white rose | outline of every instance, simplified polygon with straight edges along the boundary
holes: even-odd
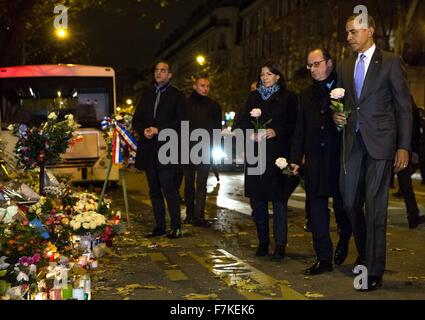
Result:
[[[74,227],[73,226],[74,230],[77,230],[81,228],[81,223],[79,222],[75,222]]]
[[[82,225],[84,229],[90,229],[90,223],[84,222]]]
[[[90,229],[93,229],[91,230],[96,229],[97,225],[95,222],[93,222],[88,225],[90,225]]]
[[[14,131],[14,126],[15,125],[11,124],[7,127],[7,130],[12,131]]]
[[[288,163],[286,159],[284,158],[278,158],[275,163],[277,167],[278,167],[282,170],[286,168],[288,165]]]
[[[337,88],[333,90],[332,90],[331,94],[331,98],[337,100],[341,99],[345,97],[345,89],[341,88]]]
[[[49,114],[48,117],[49,120],[56,120],[57,119],[57,115],[53,112]]]
[[[65,120],[66,118],[69,122],[73,122],[74,118],[75,117],[71,114],[69,114],[65,116]]]
[[[250,113],[251,116],[255,118],[257,118],[261,117],[262,113],[261,109],[255,108],[257,109],[253,109]]]

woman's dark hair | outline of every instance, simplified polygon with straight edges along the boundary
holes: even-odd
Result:
[[[283,74],[277,64],[271,61],[267,61],[269,62],[264,63],[259,69],[257,80],[258,86],[262,85],[261,77],[262,69],[264,68],[268,68],[272,74],[273,73],[275,75],[279,75],[280,77],[277,83],[280,87],[280,88],[285,90],[286,88],[286,82]]]

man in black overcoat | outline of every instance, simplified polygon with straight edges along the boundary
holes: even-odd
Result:
[[[317,261],[304,272],[309,275],[315,275],[333,270],[333,248],[329,232],[330,216],[328,206],[329,198],[333,198],[333,207],[338,227],[339,241],[335,251],[334,262],[338,265],[342,264],[347,257],[349,241],[351,234],[351,228],[349,220],[344,210],[342,199],[339,189],[340,153],[341,135],[333,121],[331,108],[330,93],[337,86],[337,79],[334,62],[326,49],[317,49],[309,53],[307,60],[308,66],[314,83],[300,93],[300,110],[298,114],[297,123],[292,144],[290,162],[293,164],[296,174],[305,155],[305,165],[304,170],[306,195],[310,203],[311,226],[312,228],[314,248],[317,256]]]

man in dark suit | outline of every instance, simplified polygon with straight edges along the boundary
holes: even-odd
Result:
[[[409,153],[411,146],[412,124],[412,108],[404,64],[400,57],[377,48],[374,42],[375,23],[370,14],[366,20],[360,21],[360,16],[349,17],[346,27],[348,43],[356,54],[343,62],[338,71],[338,86],[346,90],[345,103],[353,111],[347,120],[341,112],[334,115],[334,120],[337,125],[346,125],[345,135],[346,147],[342,159],[345,163],[347,173],[341,172],[341,191],[347,212],[351,220],[359,255],[355,265],[366,265],[368,273],[368,286],[367,291],[374,290],[381,286],[386,264],[386,236],[390,180],[392,165],[396,174],[409,166]],[[366,214],[362,213],[365,204]]]
[[[176,169],[173,165],[161,163],[158,157],[158,152],[163,144],[158,141],[158,136],[161,130],[168,129],[173,129],[180,133],[181,123],[185,115],[185,95],[179,90],[171,85],[172,72],[170,64],[166,62],[159,62],[155,68],[155,81],[152,87],[143,92],[139,105],[137,107],[133,120],[133,127],[140,136],[139,146],[135,166],[137,169],[146,171],[149,188],[150,197],[154,212],[156,227],[147,237],[154,237],[166,235],[165,207],[164,196],[166,200],[171,219],[171,229],[167,235],[171,239],[176,238],[181,236],[181,224],[179,198],[175,179],[176,173]]]
[[[412,149],[411,162],[408,167],[397,174],[401,196],[404,198],[406,207],[408,224],[410,229],[414,229],[418,227],[418,225],[425,223],[425,216],[419,214],[419,210],[411,178],[412,174],[415,173],[419,165],[420,132],[420,117],[418,108],[412,96],[413,125],[412,138]]]
[[[293,163],[294,173],[298,174],[302,160],[305,156],[304,170],[306,195],[310,205],[310,213],[314,247],[318,260],[304,272],[309,275],[315,275],[334,270],[332,261],[333,249],[329,230],[330,216],[328,205],[329,198],[333,197],[333,207],[338,226],[339,241],[335,251],[334,262],[338,265],[342,264],[347,257],[349,241],[351,234],[351,227],[349,219],[344,210],[342,198],[339,189],[339,160],[341,140],[341,135],[333,121],[331,108],[330,93],[337,86],[337,76],[334,62],[327,49],[316,49],[309,53],[307,60],[307,67],[313,79],[313,84],[300,93],[300,109],[298,113],[297,123],[291,149],[290,163]]]

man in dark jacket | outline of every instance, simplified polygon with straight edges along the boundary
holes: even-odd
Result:
[[[341,135],[333,121],[331,108],[330,93],[336,86],[337,80],[334,63],[327,49],[318,49],[311,52],[308,56],[308,67],[314,83],[300,94],[300,110],[298,114],[297,124],[292,144],[290,162],[294,164],[294,170],[296,174],[305,155],[305,164],[304,168],[306,196],[309,199],[314,248],[317,255],[317,261],[304,272],[309,275],[315,275],[333,270],[332,256],[333,250],[329,231],[330,217],[328,206],[329,198],[333,198],[333,206],[336,219],[338,225],[339,241],[335,251],[334,262],[338,265],[342,264],[347,257],[349,241],[351,234],[351,228],[349,220],[343,208],[343,203],[338,184],[340,166],[339,161]]]
[[[140,136],[139,146],[135,166],[138,169],[146,172],[149,187],[150,197],[154,212],[156,227],[147,237],[154,237],[166,235],[165,207],[164,198],[166,199],[171,219],[171,229],[168,233],[168,237],[172,239],[181,236],[181,229],[180,210],[178,192],[175,180],[175,166],[161,162],[158,157],[158,153],[163,143],[158,141],[158,136],[162,129],[172,129],[180,133],[181,122],[184,118],[185,110],[185,97],[182,92],[170,84],[172,73],[170,64],[166,62],[159,62],[155,68],[155,81],[154,85],[143,93],[139,104],[136,110],[133,121],[133,127]]]
[[[214,129],[221,129],[221,123],[222,117],[220,105],[208,97],[210,89],[210,81],[204,77],[198,77],[193,86],[193,91],[187,102],[186,114],[186,118],[189,122],[189,126],[190,132],[197,129],[203,129],[209,131],[211,141],[212,141]],[[185,190],[186,218],[185,223],[193,223],[193,225],[203,227],[210,227],[210,222],[205,220],[204,215],[205,205],[207,193],[207,182],[211,163],[194,164],[191,160],[189,165],[183,165],[183,169],[185,180]],[[196,192],[195,189],[195,177],[196,179]]]
[[[409,228],[414,230],[420,224],[425,224],[425,216],[419,214],[419,210],[411,179],[412,174],[416,171],[419,164],[420,135],[420,116],[418,108],[412,96],[413,127],[412,136],[412,154],[411,159],[412,159],[407,168],[397,173],[398,180],[401,194],[405,201],[407,212],[407,217]]]

